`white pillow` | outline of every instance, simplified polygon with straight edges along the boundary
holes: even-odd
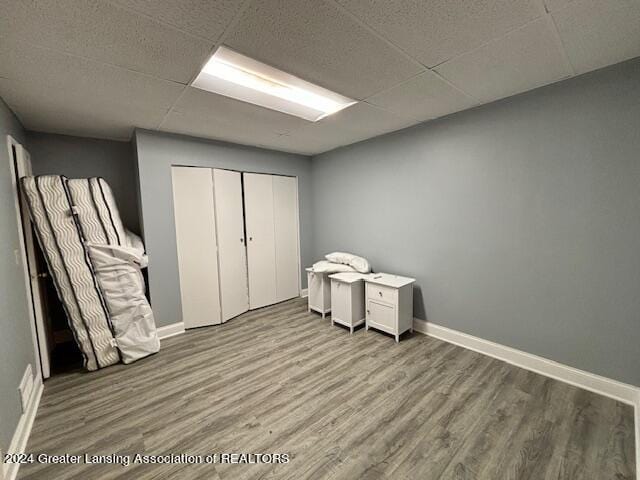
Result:
[[[326,255],[325,257],[328,261],[342,264],[349,265],[353,268],[360,273],[369,273],[371,269],[369,262],[365,258],[354,255],[349,253],[341,252],[334,252]]]
[[[312,268],[314,272],[319,273],[329,273],[352,272],[356,270],[350,266],[338,263],[335,263],[323,260],[315,263]]]
[[[326,260],[336,263],[340,263],[348,265],[350,260],[353,255],[348,253],[340,252],[335,252],[325,255]]]

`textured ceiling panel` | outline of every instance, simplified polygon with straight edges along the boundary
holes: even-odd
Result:
[[[336,0],[342,5],[392,42],[425,65],[431,67],[478,46],[534,19],[542,14],[543,10],[540,4],[532,0],[426,0],[422,1],[408,0]]]
[[[236,27],[232,29],[224,43],[244,54],[341,94],[358,99],[362,99],[417,74],[422,69],[363,27],[329,0],[254,0],[241,17]]]
[[[302,153],[315,154],[504,97],[640,55],[640,0],[249,0],[1,0],[0,5],[0,94],[29,129],[106,138],[128,138],[134,127],[156,129]],[[273,66],[363,102],[315,123],[184,86],[196,75],[217,41]],[[437,75],[419,65],[436,65]]]
[[[174,111],[211,120],[217,124],[228,125],[230,129],[259,131],[272,134],[282,134],[311,123],[300,118],[233,99],[194,88],[188,87],[174,107]]]
[[[165,110],[155,109],[144,109],[137,106],[116,105],[105,101],[89,101],[89,99],[84,103],[77,101],[73,93],[50,90],[25,91],[19,82],[0,79],[0,95],[17,115],[22,123],[31,130],[71,135],[122,140],[129,140],[135,127],[156,129],[165,114]]]
[[[635,57],[640,55],[640,0],[574,0],[565,8],[553,14],[561,37],[570,60],[577,73],[582,73]]]
[[[77,108],[94,109],[104,105],[131,109],[135,108],[168,111],[185,87],[180,84],[160,79],[114,66],[60,53],[29,45],[20,45],[10,41],[0,42],[0,76],[13,80],[19,85],[24,94],[34,96],[49,92],[65,99]]]
[[[162,78],[185,83],[189,82],[209,56],[214,42],[205,41],[103,1],[91,0],[66,0],[44,1],[3,0],[0,9],[0,34],[12,39],[116,65]]]
[[[431,119],[469,108],[477,104],[478,102],[450,85],[435,73],[428,71],[390,89],[367,99],[367,102],[381,107],[391,112],[404,116],[408,116],[420,121]]]
[[[318,122],[309,124],[298,130],[293,131],[281,138],[281,142],[291,151],[297,151],[309,154],[317,154],[341,146],[346,145],[379,135],[405,128],[418,122],[412,119],[401,118],[393,114],[380,109],[366,103],[358,103],[332,116],[326,118]]]
[[[571,69],[561,51],[561,47],[555,37],[550,19],[541,18],[497,40],[493,41],[474,51],[447,62],[436,69],[438,73],[458,87],[484,102],[488,102],[554,82],[571,75]]]
[[[214,41],[218,40],[226,27],[241,9],[245,2],[238,0],[183,0],[179,1],[171,0],[111,0],[117,4],[149,16],[161,22],[174,26],[192,34]]]
[[[314,154],[359,141],[377,135],[400,129],[415,123],[415,120],[406,120],[367,104],[361,103],[348,108],[337,114],[315,123],[289,116],[224,97],[190,88],[180,100],[172,112],[167,116],[160,129],[165,131],[222,140],[304,154]]]
[[[546,7],[546,10],[550,12],[554,12],[559,10],[567,6],[575,0],[544,0],[544,3]]]
[[[239,129],[238,124],[223,117],[206,116],[190,113],[184,113],[173,110],[165,119],[160,130],[205,138],[261,147],[276,149],[298,153],[306,153],[289,147],[281,140],[282,134],[277,133],[263,124],[253,122]]]
[[[336,126],[340,128],[362,134],[361,139],[401,129],[419,122],[412,118],[400,117],[392,113],[368,104],[361,102],[345,109],[316,123],[321,126],[325,124]]]
[[[309,155],[313,155],[363,140],[363,134],[351,131],[332,124],[314,124],[282,137],[279,140],[279,149]]]

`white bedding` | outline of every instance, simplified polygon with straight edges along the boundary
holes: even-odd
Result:
[[[112,191],[106,181],[100,177],[88,179],[71,179],[66,182],[75,202],[78,221],[94,267],[95,275],[102,291],[109,313],[115,339],[124,363],[129,363],[159,351],[160,346],[156,330],[153,313],[145,295],[145,283],[140,269],[147,267],[147,258],[142,240],[137,236],[124,228]]]
[[[331,262],[329,261],[323,260],[313,264],[312,268],[315,273],[327,273],[352,272],[356,271],[353,267],[344,264]]]
[[[367,273],[371,272],[371,268],[368,260],[362,257],[354,255],[349,253],[341,252],[335,252],[328,254],[324,257],[330,262],[338,263],[351,266],[354,270],[360,273]]]
[[[94,265],[95,273],[104,294],[110,315],[116,341],[120,350],[123,363],[127,364],[159,351],[160,345],[151,308],[145,296],[145,284],[141,271],[147,264],[147,258],[142,247],[131,246],[103,245],[90,243],[87,245]],[[128,244],[141,244],[132,233],[127,232]]]

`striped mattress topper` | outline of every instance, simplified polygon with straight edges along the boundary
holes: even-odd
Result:
[[[27,202],[38,240],[56,289],[66,314],[70,328],[83,356],[84,366],[87,370],[94,370],[118,363],[120,359],[106,303],[94,272],[94,268],[77,220],[74,206],[67,185],[67,177],[55,175],[27,177],[21,178],[21,186]]]

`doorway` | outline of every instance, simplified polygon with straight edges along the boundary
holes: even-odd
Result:
[[[32,174],[31,160],[28,151],[12,137],[7,136],[7,145],[9,152],[10,168],[19,239],[19,248],[16,252],[16,261],[22,264],[24,280],[27,297],[30,302],[29,309],[29,318],[31,326],[34,348],[37,354],[38,362],[36,369],[41,374],[43,379],[49,378],[51,374],[51,333],[48,328],[46,298],[46,268],[37,244],[32,224],[29,218],[26,201],[21,193],[19,178]]]

